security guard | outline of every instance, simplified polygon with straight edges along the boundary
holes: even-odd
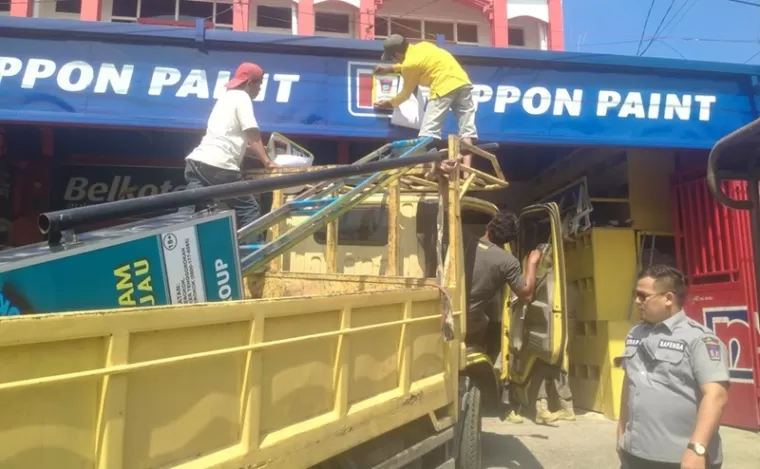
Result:
[[[719,469],[722,463],[721,441],[718,431],[723,410],[726,403],[729,383],[729,371],[726,347],[710,330],[687,317],[682,308],[685,296],[684,274],[671,266],[657,265],[646,268],[640,273],[636,288],[636,303],[642,321],[631,330],[626,338],[624,354],[615,361],[624,368],[625,373],[618,429],[618,449],[623,469],[706,469]]]

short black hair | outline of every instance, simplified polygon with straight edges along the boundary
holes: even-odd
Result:
[[[655,279],[655,285],[661,294],[671,292],[676,296],[679,306],[684,304],[687,292],[684,275],[680,270],[672,266],[664,264],[659,264],[645,267],[639,274],[638,279],[649,277]]]
[[[519,219],[513,212],[505,210],[501,210],[495,214],[487,227],[487,233],[491,242],[498,245],[504,245],[516,239],[519,234]]]

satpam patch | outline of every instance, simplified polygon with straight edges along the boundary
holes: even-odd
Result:
[[[720,345],[717,343],[711,343],[705,342],[705,345],[709,358],[714,361],[721,361],[721,356]]]
[[[633,338],[629,338],[626,338],[626,343],[625,341],[626,346],[637,346],[641,341],[641,339]]]

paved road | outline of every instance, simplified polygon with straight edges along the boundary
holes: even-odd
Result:
[[[619,465],[614,446],[616,423],[596,414],[581,415],[575,422],[560,422],[551,426],[536,425],[528,420],[518,425],[503,422],[495,418],[485,418],[483,425],[484,469],[617,469]],[[724,428],[720,431],[724,441],[724,469],[757,469],[760,451],[760,434],[729,428]]]

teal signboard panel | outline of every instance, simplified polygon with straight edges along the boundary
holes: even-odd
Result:
[[[59,248],[41,244],[0,252],[0,316],[59,312],[235,300],[242,299],[242,284],[233,211],[211,214],[173,214],[80,235],[77,243]]]

